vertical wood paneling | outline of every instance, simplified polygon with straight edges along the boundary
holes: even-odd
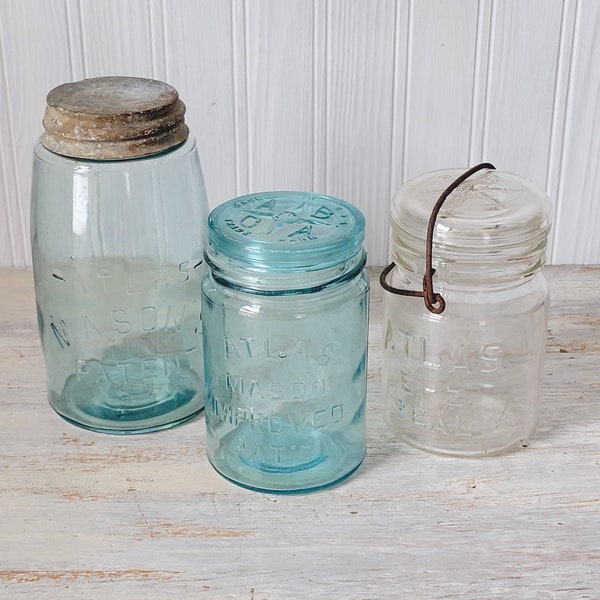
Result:
[[[198,141],[211,206],[248,191],[283,188],[314,190],[345,198],[366,212],[368,226],[366,243],[371,265],[386,262],[389,199],[406,179],[429,170],[490,160],[545,187],[556,204],[552,262],[600,262],[600,238],[594,234],[600,219],[596,205],[599,194],[600,84],[600,7],[595,0],[224,0],[0,0],[0,266],[30,264],[28,225],[32,145],[40,132],[46,92],[62,82],[106,74],[149,76],[175,84],[188,107],[187,120]]]
[[[246,193],[250,188],[249,157],[250,153],[249,146],[249,130],[247,64],[247,9],[245,0],[232,3],[231,24],[232,78],[233,88],[233,117],[235,186],[236,196]]]
[[[571,72],[571,68],[575,31],[576,0],[565,0],[562,9],[561,31],[554,100],[553,118],[550,142],[546,189],[554,204],[553,225],[549,238],[548,260],[552,261],[556,254],[557,228],[557,216],[560,204],[560,188],[562,177],[562,162],[565,138],[565,129],[567,118],[567,104]]]
[[[317,192],[326,193],[327,137],[327,62],[328,58],[327,49],[327,0],[312,0],[313,6],[313,51],[314,55],[313,62],[313,139],[312,168],[313,174],[312,189]]]
[[[485,161],[483,146],[485,131],[487,99],[492,17],[492,0],[478,0],[477,25],[477,34],[475,42],[474,76],[473,83],[473,96],[471,114],[471,126],[469,146],[469,157],[468,164],[471,166]]]
[[[43,3],[32,0],[20,0],[16,2],[1,2],[0,7],[1,68],[0,109],[0,153],[3,184],[0,188],[2,195],[0,214],[0,265],[23,266],[30,263],[29,234],[29,213],[32,149],[33,145],[40,134],[46,94],[51,88],[71,78],[71,65],[68,42],[67,17],[63,0],[49,0]]]
[[[558,263],[600,263],[600,174],[600,39],[598,35],[600,28],[600,4],[593,0],[580,0],[577,7],[575,30],[575,43],[572,60],[562,167],[561,185],[559,191],[559,204],[555,229],[553,262]]]
[[[84,55],[85,77],[92,77],[108,75],[117,75],[153,77],[153,28],[151,24],[149,0],[115,0],[87,1],[80,2],[82,37]]]
[[[561,0],[504,0],[493,4],[493,23],[487,99],[486,126],[483,153],[485,159],[495,163],[497,168],[523,176],[544,188],[546,182],[553,117],[554,98],[561,28]]]
[[[86,76],[85,57],[83,42],[82,20],[80,0],[64,0],[65,4],[65,12],[67,24],[68,39],[62,42],[62,47],[66,43],[68,49],[71,72],[71,76],[70,80],[75,81],[81,80]]]
[[[469,154],[478,16],[478,4],[469,0],[411,1],[410,15],[411,41],[407,76],[407,99],[404,144],[404,176],[408,179],[424,172],[443,168],[467,166]]]
[[[153,78],[164,81],[168,80],[166,59],[167,55],[165,35],[165,21],[168,15],[168,10],[167,6],[163,0],[147,0],[148,4],[148,12],[150,29],[151,51],[151,69]],[[176,2],[171,2],[177,13],[180,19],[186,12],[180,12]]]
[[[367,244],[370,264],[382,264],[387,258],[387,245],[391,136],[391,119],[394,91],[394,34],[396,3],[392,0],[381,0],[377,2],[364,2],[356,0],[330,0],[327,18],[328,51],[327,90],[327,147],[326,184],[328,193],[350,201],[361,209],[367,216]]]
[[[412,42],[412,22],[410,18],[410,0],[404,0],[396,2],[396,10],[394,28],[394,62],[392,110],[390,127],[391,131],[390,164],[390,186],[388,192],[388,201],[382,209],[388,211],[392,195],[405,182],[404,161],[406,137],[408,133],[407,122],[407,75],[409,71],[410,53]]]
[[[314,84],[314,61],[320,59],[314,55],[313,3],[305,0],[288,0],[274,3],[267,0],[254,0],[247,5],[253,9],[247,12],[247,82],[248,90],[250,191],[273,189],[305,189],[311,186],[314,179],[313,166],[315,103]]]
[[[17,255],[18,233],[14,230],[19,217],[13,217],[13,213],[18,213],[22,203],[16,194],[16,167],[14,153],[14,133],[11,134],[12,125],[11,120],[11,101],[9,90],[6,58],[7,54],[5,41],[3,20],[0,19],[0,50],[2,54],[2,61],[0,67],[1,92],[0,97],[0,126],[3,133],[0,139],[0,172],[2,188],[1,190],[3,201],[0,205],[0,254],[9,266],[18,264]]]
[[[236,195],[234,116],[234,89],[232,73],[233,64],[231,34],[232,4],[225,2],[199,2],[195,0],[177,0],[164,3],[164,17],[165,79],[177,88],[187,107],[186,120],[197,141],[211,207]]]
[[[387,238],[387,253],[381,257],[380,264],[388,264],[391,259],[391,231],[389,227],[389,217],[390,203],[393,196],[405,180],[404,162],[406,137],[408,132],[407,123],[407,73],[409,72],[410,52],[412,45],[412,22],[410,18],[411,8],[409,0],[399,0],[396,4],[396,10],[394,28],[394,60],[392,110],[390,127],[391,135],[390,155],[389,159],[390,169],[390,183],[386,201],[379,207],[380,211],[386,215],[386,229],[382,234],[382,241]]]

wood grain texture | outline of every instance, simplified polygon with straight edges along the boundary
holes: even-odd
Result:
[[[484,138],[483,155],[500,169],[519,174],[526,173],[529,180],[544,188],[546,184],[553,117],[559,43],[561,32],[561,0],[534,0],[524,3],[517,0],[508,0],[494,3],[492,14],[492,36],[490,50],[485,134]]]
[[[367,248],[370,264],[382,264],[388,256],[388,214],[390,198],[406,179],[431,170],[488,161],[545,187],[552,199],[555,224],[550,241],[550,263],[600,263],[600,238],[594,233],[598,225],[598,103],[600,96],[600,44],[597,39],[600,8],[595,0],[231,0],[0,0],[0,266],[23,266],[31,263],[28,235],[31,147],[40,133],[46,92],[62,82],[100,75],[135,75],[165,79],[177,87],[188,107],[187,120],[198,142],[211,207],[235,195],[270,189],[300,189],[328,193],[356,204],[367,215]]]
[[[381,294],[372,271],[368,407],[368,455],[355,475],[337,487],[314,494],[281,496],[248,492],[222,479],[207,465],[203,417],[173,430],[141,436],[119,437],[90,433],[67,424],[52,412],[46,401],[42,359],[37,336],[31,272],[0,271],[0,396],[2,400],[0,471],[0,596],[43,599],[94,597],[163,599],[168,597],[258,600],[310,598],[497,600],[501,599],[550,600],[596,598],[600,583],[600,377],[598,362],[600,354],[600,267],[551,267],[546,270],[552,296],[541,416],[538,429],[527,447],[506,455],[479,460],[441,458],[414,450],[393,439],[381,420]]]
[[[546,190],[554,205],[554,221],[555,225],[550,232],[548,245],[551,250],[549,260],[553,263],[562,261],[557,260],[559,242],[555,240],[559,217],[561,194],[560,190],[563,175],[562,166],[564,155],[565,131],[567,119],[567,111],[569,95],[570,79],[575,37],[575,19],[578,0],[564,0],[562,8],[562,18],[558,54],[558,58],[552,127],[546,186]],[[569,263],[574,261],[565,255],[562,262]],[[587,262],[598,262],[591,260]]]
[[[600,5],[596,2],[583,0],[577,4],[573,53],[571,68],[562,169],[558,200],[558,208],[552,260],[558,263],[566,261],[600,263],[600,246],[598,232],[600,225],[600,213],[598,201],[600,194],[600,171],[599,167],[600,145],[600,50],[600,40],[598,33],[600,26]]]
[[[359,0],[329,0],[327,18],[328,57],[327,62],[326,193],[345,199],[357,206],[367,215],[366,244],[370,262],[384,263],[387,252],[388,219],[390,188],[391,115],[393,103],[394,48],[394,34],[396,2],[389,0],[366,2]]]
[[[66,11],[62,1],[38,2],[34,0],[24,0],[17,2],[1,2],[0,7],[1,72],[0,78],[0,171],[3,180],[0,185],[0,251],[0,265],[24,265],[30,263],[29,212],[32,148],[41,132],[41,121],[45,107],[45,97],[49,90],[72,77],[69,53]],[[1,254],[8,250],[10,254]]]
[[[411,40],[407,75],[407,99],[404,144],[404,175],[406,179],[415,177],[426,171],[448,168],[468,166],[474,91],[474,76],[476,53],[472,50],[476,47],[478,4],[469,0],[446,0],[442,2],[412,2],[409,18]]]
[[[165,5],[162,16],[165,56],[165,79],[175,86],[187,107],[186,121],[196,139],[211,208],[237,195],[236,178],[234,110],[235,106],[235,82],[232,76],[233,46],[232,12],[236,8],[228,2],[198,2],[194,0],[176,0]]]
[[[155,41],[153,35],[156,30],[151,23],[150,0],[128,0],[125,11],[123,2],[119,0],[103,0],[99,2],[79,2],[84,72],[84,77],[95,77],[107,74],[146,77],[162,77],[163,73],[155,72],[153,58],[153,45]]]
[[[255,0],[246,14],[246,64],[248,115],[248,147],[249,191],[307,189],[307,183],[314,181],[313,162],[315,139],[314,121],[318,110],[314,91],[316,62],[325,58],[314,53],[314,4],[305,0],[289,0],[285,2],[273,3],[268,0]]]

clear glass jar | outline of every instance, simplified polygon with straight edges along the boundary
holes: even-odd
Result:
[[[364,218],[354,206],[330,197],[299,192],[268,192],[236,198],[214,209],[209,218],[207,259],[210,269],[202,283],[206,390],[207,455],[214,468],[231,481],[252,489],[280,492],[295,492],[320,488],[344,479],[361,464],[365,451],[365,417],[369,282],[364,272],[365,254],[363,250]]]
[[[183,121],[184,108],[175,90],[166,84],[150,80],[110,77],[62,85],[49,93],[44,135],[34,148],[31,227],[34,273],[39,328],[46,368],[50,404],[64,419],[91,430],[113,433],[145,432],[173,426],[196,415],[204,406],[203,371],[199,288],[204,269],[205,223],[208,207],[196,145]]]
[[[431,312],[421,299],[384,291],[384,344],[383,377],[384,416],[391,430],[412,445],[434,453],[473,457],[499,453],[523,444],[534,431],[539,402],[548,310],[548,288],[541,272],[550,227],[547,196],[522,178],[485,168],[470,176],[448,196],[437,217],[432,245],[433,287],[446,303],[441,313]],[[438,196],[462,173],[458,169],[426,174],[406,183],[394,197],[391,213],[394,263],[386,282],[395,290],[421,290],[426,272],[426,239],[428,223]]]

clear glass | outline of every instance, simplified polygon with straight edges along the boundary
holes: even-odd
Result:
[[[205,222],[208,210],[201,169],[193,138],[173,150],[149,157],[118,161],[73,160],[50,152],[39,143],[35,146],[32,197],[32,246],[38,320],[46,369],[50,404],[62,417],[79,426],[107,433],[140,433],[174,426],[198,414],[204,406],[201,312],[199,291],[204,269]]]
[[[422,299],[384,292],[384,330],[383,377],[384,417],[391,430],[408,443],[432,453],[474,457],[501,453],[525,443],[535,429],[539,403],[548,311],[548,289],[542,273],[549,225],[547,196],[515,175],[485,170],[470,178],[448,197],[437,219],[433,245],[434,289],[445,299],[446,309],[440,314],[429,313]],[[461,173],[460,169],[431,173],[407,183],[394,198],[392,209],[393,256],[396,265],[387,280],[396,289],[421,290],[425,266],[425,235],[431,210],[440,193]]]
[[[313,223],[305,240],[290,242],[289,234],[297,231],[323,201],[329,208],[333,199],[309,195],[299,202],[296,194],[279,193],[276,202],[267,209],[227,212],[209,221],[209,257],[214,272],[206,274],[202,286],[206,391],[207,456],[216,470],[233,482],[252,489],[277,492],[296,492],[318,489],[343,480],[357,469],[365,455],[365,417],[369,282],[363,270],[364,254],[360,243],[364,234],[364,221],[356,209],[337,203],[357,220],[352,235],[346,235],[346,224],[322,209],[323,224]],[[244,236],[243,220],[255,232],[257,217],[266,228],[245,238],[246,259],[231,260],[242,241],[234,236],[225,242],[223,227],[237,226],[239,235]],[[313,261],[326,238],[332,256],[344,257],[350,247],[349,259],[335,265],[324,261],[320,269],[303,261],[308,255]],[[268,265],[257,258],[271,252]],[[228,256],[217,255],[216,248],[229,250]],[[327,249],[322,247],[321,258],[327,257]],[[293,267],[305,263],[302,270]],[[333,249],[337,238],[337,254]],[[253,248],[264,252],[251,253]]]
[[[485,290],[444,288],[442,294],[446,301],[446,310],[440,315],[429,313],[421,299],[384,293],[384,342],[383,375],[384,417],[389,427],[408,443],[427,451],[449,455],[480,456],[500,453],[525,443],[535,429],[539,403],[548,307],[548,291],[544,277],[539,273],[512,287],[502,287]],[[397,269],[390,281],[398,288],[410,282],[411,277]]]

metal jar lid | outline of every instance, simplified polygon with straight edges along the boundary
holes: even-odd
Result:
[[[129,159],[159,153],[182,143],[188,138],[189,130],[184,121],[185,105],[179,98],[177,90],[164,82],[143,78],[111,76],[87,79],[58,86],[49,92],[43,124],[45,129],[41,141],[48,150],[68,157],[107,160]]]

